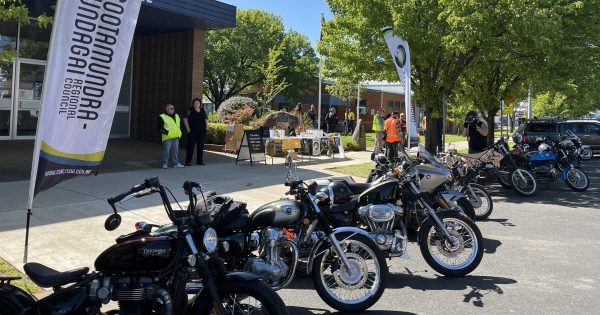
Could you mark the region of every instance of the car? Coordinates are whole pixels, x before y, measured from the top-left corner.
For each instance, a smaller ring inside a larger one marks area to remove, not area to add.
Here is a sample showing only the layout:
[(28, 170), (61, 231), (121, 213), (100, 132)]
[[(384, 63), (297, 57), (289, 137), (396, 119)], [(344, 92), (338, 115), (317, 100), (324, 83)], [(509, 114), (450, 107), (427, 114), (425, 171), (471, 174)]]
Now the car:
[(600, 121), (594, 119), (584, 120), (564, 120), (556, 118), (550, 118), (546, 119), (539, 119), (527, 120), (522, 124), (518, 128), (512, 136), (514, 143), (522, 142), (534, 144), (540, 138), (548, 136), (557, 140), (562, 135), (566, 135), (568, 129), (578, 136), (584, 145), (588, 145), (594, 151), (600, 151)]

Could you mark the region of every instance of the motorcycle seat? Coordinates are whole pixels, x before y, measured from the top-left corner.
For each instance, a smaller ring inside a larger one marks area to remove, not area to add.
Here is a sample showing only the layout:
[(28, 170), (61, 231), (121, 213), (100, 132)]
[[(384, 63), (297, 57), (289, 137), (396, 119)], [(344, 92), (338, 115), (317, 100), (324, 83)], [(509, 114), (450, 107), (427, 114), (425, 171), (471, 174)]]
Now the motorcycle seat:
[(355, 182), (353, 178), (349, 176), (345, 176), (347, 177), (333, 177), (329, 179), (332, 181), (343, 182), (350, 190), (354, 195), (358, 195), (362, 193), (372, 187), (372, 183), (361, 183)]
[(38, 263), (26, 263), (24, 266), (24, 270), (30, 279), (39, 286), (44, 288), (55, 287), (59, 287), (66, 284), (75, 282), (81, 278), (81, 277), (89, 272), (89, 268), (87, 267), (80, 268), (63, 272), (58, 271)]
[(469, 154), (458, 154), (458, 155), (466, 158), (477, 159), (481, 158), (481, 157), (487, 153), (488, 153), (487, 150), (479, 153)]

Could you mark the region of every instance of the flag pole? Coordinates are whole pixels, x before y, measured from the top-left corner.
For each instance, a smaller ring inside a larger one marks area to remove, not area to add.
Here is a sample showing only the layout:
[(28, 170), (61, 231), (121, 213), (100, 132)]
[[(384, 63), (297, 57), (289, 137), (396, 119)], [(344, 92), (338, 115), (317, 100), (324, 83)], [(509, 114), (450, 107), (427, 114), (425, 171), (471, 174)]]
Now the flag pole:
[[(318, 68), (319, 66), (318, 81), (319, 84), (318, 89), (318, 118), (317, 128), (320, 136), (321, 126), (321, 118), (322, 96), (322, 65), (323, 67), (322, 57), (320, 53), (319, 55), (319, 59)], [(321, 12), (321, 19), (320, 40), (322, 40), (322, 31), (324, 20), (324, 14), (325, 13)]]
[[(33, 203), (37, 178), (37, 174), (39, 163), (39, 159), (41, 148), (41, 133), (43, 121), (42, 119), (43, 107), (45, 103), (44, 98), (47, 93), (46, 92), (48, 86), (47, 81), (49, 77), (48, 66), (46, 66), (44, 76), (40, 106), (38, 117), (35, 141), (33, 155), (28, 198), (25, 240), (23, 263), (27, 263), (28, 259), (28, 248), (29, 240), (30, 220), (32, 215)], [(53, 44), (57, 35), (56, 28), (57, 27), (53, 26), (51, 34), (48, 56), (47, 60), (51, 60), (54, 53)], [(59, 13), (61, 10), (62, 0), (57, 0), (55, 15), (54, 14), (55, 19), (60, 16)]]

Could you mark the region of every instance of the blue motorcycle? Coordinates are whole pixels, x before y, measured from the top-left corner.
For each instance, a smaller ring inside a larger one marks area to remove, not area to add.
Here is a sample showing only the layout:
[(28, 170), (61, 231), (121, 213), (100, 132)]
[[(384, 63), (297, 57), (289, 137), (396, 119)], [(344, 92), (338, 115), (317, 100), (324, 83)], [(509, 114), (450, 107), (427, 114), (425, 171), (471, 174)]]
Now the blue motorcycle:
[(527, 161), (527, 168), (532, 171), (538, 180), (555, 181), (559, 176), (573, 191), (584, 191), (588, 189), (589, 185), (589, 179), (586, 173), (578, 167), (573, 164), (566, 151), (565, 145), (565, 141), (559, 142), (547, 136), (543, 141), (538, 141), (537, 150), (529, 151), (524, 154)]

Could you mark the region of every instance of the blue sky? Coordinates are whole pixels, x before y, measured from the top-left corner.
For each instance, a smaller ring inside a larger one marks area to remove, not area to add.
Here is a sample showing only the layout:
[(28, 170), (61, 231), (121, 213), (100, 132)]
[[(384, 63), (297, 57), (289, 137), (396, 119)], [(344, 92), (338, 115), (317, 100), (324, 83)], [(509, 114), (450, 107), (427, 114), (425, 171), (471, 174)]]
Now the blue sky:
[(324, 0), (218, 0), (233, 5), (241, 9), (259, 9), (281, 16), (286, 29), (293, 29), (307, 36), (315, 49), (316, 43), (319, 38), (320, 30), (320, 13), (323, 12), (327, 20), (332, 18), (332, 14)]

